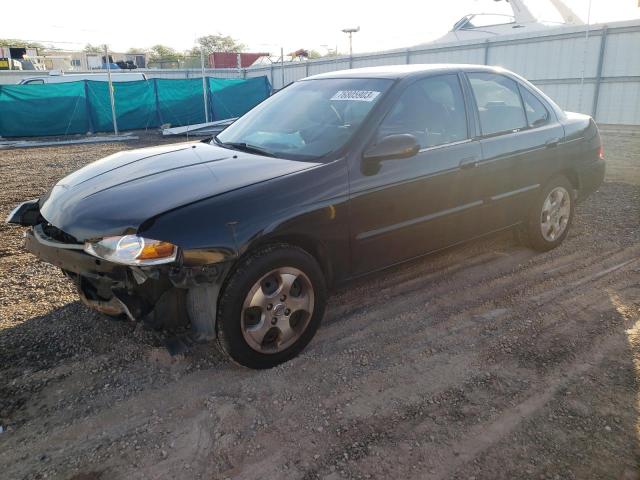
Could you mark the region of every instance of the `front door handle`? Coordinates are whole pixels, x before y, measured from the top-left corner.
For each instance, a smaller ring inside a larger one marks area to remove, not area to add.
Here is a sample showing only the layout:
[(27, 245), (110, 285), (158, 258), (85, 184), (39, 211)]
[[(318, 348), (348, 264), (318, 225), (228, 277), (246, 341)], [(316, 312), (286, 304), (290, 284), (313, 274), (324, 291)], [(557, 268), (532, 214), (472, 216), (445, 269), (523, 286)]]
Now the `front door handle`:
[(560, 138), (556, 137), (550, 139), (545, 142), (545, 147), (548, 148), (552, 148), (557, 147), (560, 141)]
[(468, 169), (477, 167), (479, 159), (475, 156), (470, 156), (472, 157), (467, 157), (462, 159), (459, 164), (460, 169)]

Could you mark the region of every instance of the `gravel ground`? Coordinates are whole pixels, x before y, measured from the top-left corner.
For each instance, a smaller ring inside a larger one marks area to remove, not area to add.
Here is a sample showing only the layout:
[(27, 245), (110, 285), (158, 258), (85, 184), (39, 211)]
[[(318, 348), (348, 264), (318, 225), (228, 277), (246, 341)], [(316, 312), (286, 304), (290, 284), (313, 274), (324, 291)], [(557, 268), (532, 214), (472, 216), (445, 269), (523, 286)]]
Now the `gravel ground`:
[[(604, 135), (609, 167), (606, 184), (577, 209), (576, 223), (564, 245), (542, 255), (516, 245), (510, 233), (480, 240), (358, 281), (332, 294), (322, 328), (301, 357), (270, 371), (249, 371), (228, 362), (211, 346), (200, 346), (187, 357), (170, 357), (162, 347), (163, 335), (128, 322), (108, 320), (84, 307), (60, 272), (20, 250), (22, 229), (0, 225), (0, 433), (0, 478), (141, 479), (190, 478), (295, 479), (445, 479), (505, 479), (640, 478), (639, 408), (640, 328), (640, 135), (611, 132)], [(81, 166), (116, 151), (159, 143), (156, 137), (144, 136), (139, 142), (0, 151), (0, 215), (5, 216), (17, 202), (42, 195), (57, 179)]]

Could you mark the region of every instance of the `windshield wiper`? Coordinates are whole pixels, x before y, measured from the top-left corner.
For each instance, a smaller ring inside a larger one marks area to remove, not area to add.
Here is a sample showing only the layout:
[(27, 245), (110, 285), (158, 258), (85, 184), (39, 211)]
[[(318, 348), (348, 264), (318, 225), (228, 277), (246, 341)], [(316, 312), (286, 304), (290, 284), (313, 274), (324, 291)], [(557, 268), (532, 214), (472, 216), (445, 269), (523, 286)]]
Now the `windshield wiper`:
[(243, 142), (222, 142), (214, 136), (214, 141), (219, 145), (223, 147), (244, 151), (250, 153), (254, 153), (265, 156), (275, 157), (275, 154), (267, 150), (260, 147)]

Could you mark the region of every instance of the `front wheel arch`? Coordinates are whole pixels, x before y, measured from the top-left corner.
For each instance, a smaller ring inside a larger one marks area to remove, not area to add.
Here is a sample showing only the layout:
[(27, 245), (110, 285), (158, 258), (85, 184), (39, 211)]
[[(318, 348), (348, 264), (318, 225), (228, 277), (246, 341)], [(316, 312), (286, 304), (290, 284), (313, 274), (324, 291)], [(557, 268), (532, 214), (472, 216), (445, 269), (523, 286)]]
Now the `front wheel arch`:
[(246, 256), (252, 254), (255, 250), (267, 248), (272, 245), (276, 245), (289, 246), (301, 249), (313, 257), (320, 267), (323, 273), (326, 285), (329, 286), (333, 284), (333, 267), (330, 260), (330, 256), (326, 247), (322, 242), (304, 235), (298, 234), (290, 234), (286, 235), (274, 235), (257, 240), (240, 256), (237, 263)]
[[(230, 280), (233, 276), (240, 265), (249, 257), (253, 255), (257, 252), (267, 250), (271, 248), (287, 247), (298, 248), (311, 256), (318, 264), (323, 274), (325, 285), (328, 289), (332, 284), (332, 268), (324, 247), (322, 244), (302, 235), (291, 235), (287, 236), (278, 236), (266, 237), (253, 243), (232, 263), (221, 282), (218, 289), (208, 289), (203, 293), (194, 301), (198, 308), (203, 308), (202, 305), (207, 303), (209, 310), (215, 312), (213, 322), (206, 322), (210, 327), (204, 332), (211, 336), (217, 336), (218, 326), (218, 307)], [(215, 303), (205, 300), (203, 296), (210, 295), (215, 292)]]

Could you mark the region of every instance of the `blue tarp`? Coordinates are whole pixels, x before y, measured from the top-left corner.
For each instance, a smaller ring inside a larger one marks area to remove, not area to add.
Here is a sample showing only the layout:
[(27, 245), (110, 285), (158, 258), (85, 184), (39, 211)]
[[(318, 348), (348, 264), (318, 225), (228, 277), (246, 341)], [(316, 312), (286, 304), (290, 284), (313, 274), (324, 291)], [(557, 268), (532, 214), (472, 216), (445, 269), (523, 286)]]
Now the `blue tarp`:
[[(0, 85), (0, 136), (9, 137), (59, 135), (107, 131), (112, 130), (111, 108), (107, 82), (85, 80), (76, 82), (54, 84)], [(119, 130), (143, 129), (163, 125), (180, 126), (205, 122), (202, 78), (180, 80), (158, 79), (114, 83), (115, 107)], [(229, 79), (207, 78), (209, 117), (211, 121), (240, 116), (270, 95), (271, 86), (266, 76), (247, 79)]]

